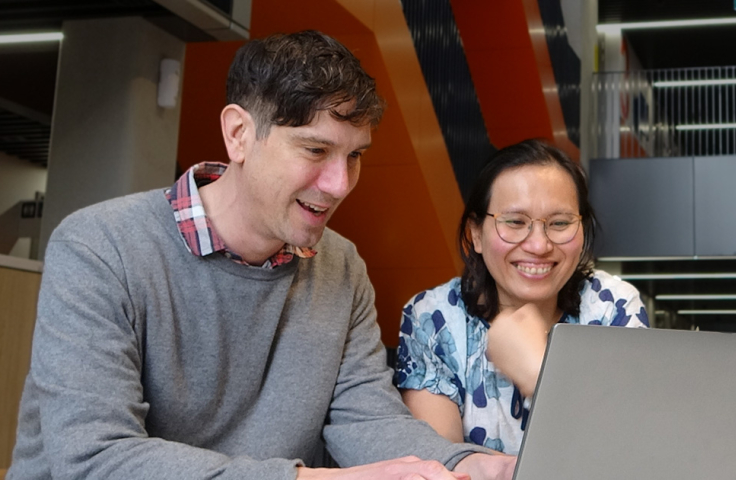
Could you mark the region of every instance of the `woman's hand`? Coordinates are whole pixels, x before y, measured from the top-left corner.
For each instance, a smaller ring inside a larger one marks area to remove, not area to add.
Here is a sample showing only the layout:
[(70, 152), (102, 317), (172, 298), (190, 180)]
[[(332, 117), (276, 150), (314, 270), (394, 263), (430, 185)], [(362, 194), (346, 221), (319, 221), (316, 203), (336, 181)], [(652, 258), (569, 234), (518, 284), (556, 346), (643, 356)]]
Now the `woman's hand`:
[(500, 312), (490, 324), (486, 354), (487, 358), (492, 361), (496, 368), (513, 381), (524, 397), (531, 397), (534, 392), (546, 347), (549, 325), (535, 304), (527, 304), (517, 310), (507, 309)]
[(515, 469), (517, 457), (503, 454), (491, 455), (476, 453), (466, 457), (458, 463), (453, 472), (465, 472), (469, 474), (472, 480), (511, 480)]

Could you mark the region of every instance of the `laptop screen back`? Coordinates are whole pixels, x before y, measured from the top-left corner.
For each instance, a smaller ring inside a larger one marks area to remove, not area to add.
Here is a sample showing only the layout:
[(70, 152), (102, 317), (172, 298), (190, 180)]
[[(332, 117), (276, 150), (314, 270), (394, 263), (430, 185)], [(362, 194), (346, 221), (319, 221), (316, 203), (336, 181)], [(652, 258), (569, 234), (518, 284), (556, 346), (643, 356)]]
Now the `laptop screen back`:
[(514, 480), (690, 480), (694, 479), (733, 480), (736, 476), (736, 334), (559, 324), (552, 330), (515, 473)]

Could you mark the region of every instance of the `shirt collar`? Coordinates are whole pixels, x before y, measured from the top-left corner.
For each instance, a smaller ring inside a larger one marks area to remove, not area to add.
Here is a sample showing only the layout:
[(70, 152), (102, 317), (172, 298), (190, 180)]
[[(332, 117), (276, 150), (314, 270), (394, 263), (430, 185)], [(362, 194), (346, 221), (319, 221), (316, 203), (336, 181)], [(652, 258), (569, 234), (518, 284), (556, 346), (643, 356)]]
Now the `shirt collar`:
[[(229, 249), (214, 229), (206, 215), (198, 189), (220, 178), (227, 168), (227, 164), (212, 162), (203, 162), (193, 166), (184, 173), (165, 193), (172, 208), (180, 234), (188, 251), (197, 256), (204, 256), (219, 252), (238, 263), (249, 265), (239, 255)], [(317, 253), (314, 249), (286, 244), (262, 265), (263, 268), (273, 268), (288, 263), (296, 256), (302, 258), (311, 258)]]

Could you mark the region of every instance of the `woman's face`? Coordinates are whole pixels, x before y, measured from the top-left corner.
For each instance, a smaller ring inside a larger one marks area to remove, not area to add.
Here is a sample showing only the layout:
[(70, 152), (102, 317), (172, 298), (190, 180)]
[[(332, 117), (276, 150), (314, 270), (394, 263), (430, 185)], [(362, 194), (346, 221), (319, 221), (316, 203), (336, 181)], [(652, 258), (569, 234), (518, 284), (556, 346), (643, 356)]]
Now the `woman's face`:
[[(535, 221), (531, 232), (523, 242), (515, 244), (505, 242), (498, 235), (493, 217), (486, 216), (481, 225), (474, 225), (471, 221), (471, 233), (475, 251), (481, 255), (488, 270), (496, 281), (500, 307), (519, 307), (528, 303), (550, 306), (557, 303), (557, 294), (573, 274), (581, 256), (584, 240), (582, 224), (571, 242), (559, 245), (552, 243), (545, 234), (543, 222)], [(556, 164), (523, 166), (503, 171), (491, 185), (491, 196), (488, 212), (493, 214), (510, 213), (523, 213), (534, 219), (543, 219), (559, 213), (580, 214), (575, 185), (570, 175)]]

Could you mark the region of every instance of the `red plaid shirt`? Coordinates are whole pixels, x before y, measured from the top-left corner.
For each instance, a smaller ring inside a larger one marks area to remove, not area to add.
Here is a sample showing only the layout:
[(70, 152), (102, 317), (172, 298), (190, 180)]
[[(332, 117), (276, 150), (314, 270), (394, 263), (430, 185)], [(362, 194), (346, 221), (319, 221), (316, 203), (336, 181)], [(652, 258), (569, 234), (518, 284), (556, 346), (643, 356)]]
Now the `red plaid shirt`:
[[(239, 255), (229, 249), (213, 228), (204, 210), (198, 188), (217, 180), (227, 168), (227, 164), (208, 162), (204, 162), (193, 166), (182, 175), (165, 194), (173, 209), (177, 225), (186, 247), (193, 255), (204, 256), (219, 252), (237, 263), (248, 265)], [(275, 254), (263, 264), (261, 268), (273, 268), (290, 262), (295, 255), (302, 258), (312, 258), (317, 252), (311, 248), (294, 246), (285, 244), (280, 251)]]

